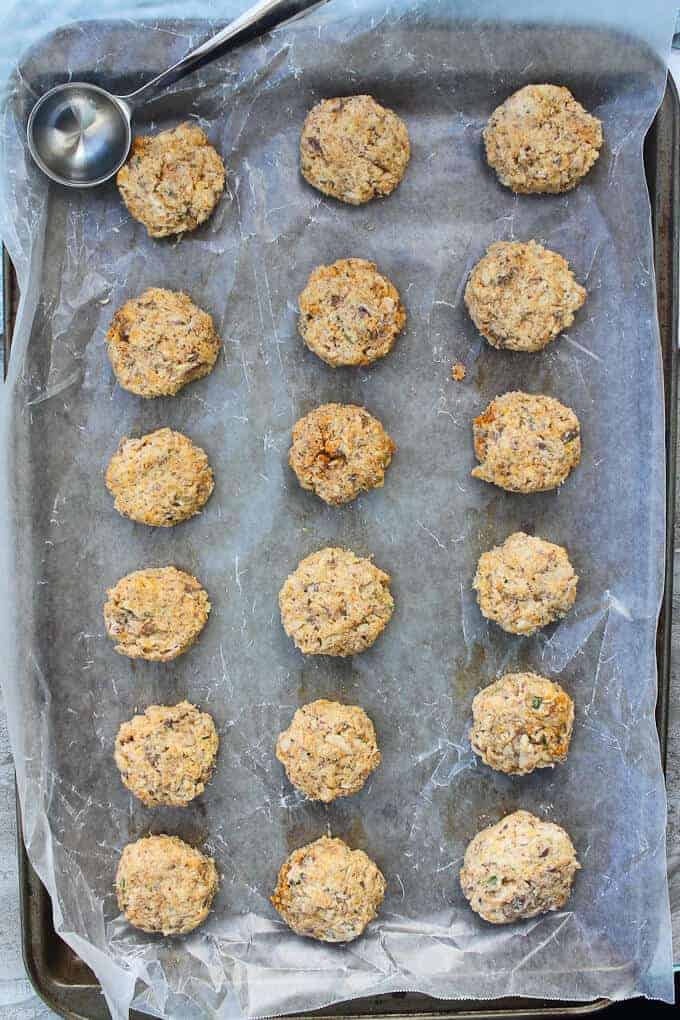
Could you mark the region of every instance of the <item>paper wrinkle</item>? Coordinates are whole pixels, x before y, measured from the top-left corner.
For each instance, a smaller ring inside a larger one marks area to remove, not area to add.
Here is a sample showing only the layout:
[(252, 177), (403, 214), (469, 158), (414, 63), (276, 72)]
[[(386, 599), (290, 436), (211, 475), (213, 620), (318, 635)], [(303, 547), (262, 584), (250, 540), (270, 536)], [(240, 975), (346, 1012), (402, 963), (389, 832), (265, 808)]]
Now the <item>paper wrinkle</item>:
[[(34, 97), (65, 76), (94, 78), (126, 92), (209, 34), (208, 17), (226, 18), (222, 4), (163, 3), (163, 12), (199, 19), (174, 22), (149, 5), (63, 0), (12, 12), (0, 36), (0, 67), (58, 23), (81, 18), (27, 54), (10, 79), (1, 121), (0, 228), (16, 267), (23, 294), (9, 378), (1, 403), (4, 601), (16, 609), (1, 622), (8, 661), (4, 686), (29, 856), (53, 896), (57, 930), (96, 972), (115, 1020), (123, 1020), (132, 1003), (159, 1017), (257, 1017), (320, 1007), (342, 999), (408, 989), (450, 999), (529, 995), (552, 999), (673, 995), (664, 850), (665, 803), (655, 724), (655, 625), (662, 584), (664, 525), (664, 422), (642, 139), (662, 95), (674, 5), (660, 2), (626, 15), (630, 37), (597, 27), (621, 16), (617, 5), (570, 4), (571, 29), (550, 22), (541, 5), (495, 3), (361, 4), (339, 0), (187, 79), (140, 111), (140, 131), (158, 130), (190, 117), (205, 129), (227, 162), (228, 191), (209, 223), (177, 242), (154, 242), (129, 218), (112, 185), (89, 194), (49, 189), (24, 152), (24, 121)], [(518, 86), (537, 79), (564, 82), (604, 122), (605, 148), (588, 180), (566, 196), (526, 198), (502, 189), (484, 163), (480, 132), (491, 110)], [(584, 865), (565, 911), (496, 930), (472, 915), (457, 884), (463, 852), (474, 832), (520, 806), (566, 825)], [(533, 238), (567, 256), (589, 299), (566, 335), (535, 357), (494, 351), (481, 340), (463, 307), (468, 272), (492, 241)], [(390, 572), (397, 610), (376, 646), (352, 661), (302, 658), (280, 628), (276, 598), (281, 582), (303, 556), (329, 543), (348, 546)], [(353, 210), (315, 193), (298, 176), (298, 137), (305, 113), (321, 96), (369, 91), (406, 117), (413, 155), (405, 180), (392, 198)], [(225, 346), (214, 372), (173, 399), (143, 401), (117, 388), (105, 355), (105, 333), (116, 308), (149, 285), (183, 289), (213, 314)], [(408, 309), (408, 327), (389, 358), (368, 370), (331, 370), (305, 349), (296, 331), (297, 296), (315, 265), (351, 255), (373, 259), (397, 284)], [(506, 494), (474, 479), (470, 422), (495, 395), (512, 388), (551, 393), (576, 409), (583, 426), (583, 461), (560, 492), (527, 497)], [(279, 921), (268, 900), (286, 853), (327, 831), (365, 849), (384, 871), (389, 887), (380, 917), (361, 941), (340, 948), (297, 938)], [(187, 809), (145, 809), (122, 788), (111, 757), (117, 727), (137, 710), (187, 697), (214, 715), (222, 743), (216, 775), (203, 798)], [(494, 774), (471, 752), (470, 704), (478, 689), (505, 671), (530, 668), (560, 679), (577, 703), (572, 755), (566, 765), (521, 779)], [(174, 832), (215, 856), (223, 882), (205, 927), (185, 939), (159, 939), (133, 931), (118, 912), (111, 883), (122, 846), (148, 832)], [(209, 452), (217, 490), (199, 518), (161, 534), (117, 517), (103, 483), (104, 467), (123, 435), (139, 435), (165, 425), (185, 431)], [(337, 510), (298, 488), (286, 464), (291, 425), (317, 403), (333, 400), (362, 403), (381, 418), (399, 446), (383, 488)], [(377, 726), (384, 762), (359, 796), (328, 806), (311, 804), (290, 787), (274, 755), (275, 740), (299, 705), (322, 696), (362, 704)], [(130, 663), (114, 653), (100, 618), (105, 589), (130, 569), (170, 563), (192, 571), (207, 585), (214, 611), (197, 646), (173, 664)], [(530, 639), (508, 636), (481, 617), (471, 586), (477, 558), (517, 529), (566, 544), (580, 579), (576, 608), (565, 620)], [(463, 384), (448, 378), (454, 360), (467, 367)]]

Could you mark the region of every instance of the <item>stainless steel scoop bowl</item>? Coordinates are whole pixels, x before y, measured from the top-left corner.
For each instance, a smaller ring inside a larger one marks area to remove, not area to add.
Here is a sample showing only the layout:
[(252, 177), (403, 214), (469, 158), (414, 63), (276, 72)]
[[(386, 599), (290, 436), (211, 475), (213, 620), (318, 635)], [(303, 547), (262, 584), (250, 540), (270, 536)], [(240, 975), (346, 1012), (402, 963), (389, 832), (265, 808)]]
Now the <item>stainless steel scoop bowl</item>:
[(114, 176), (127, 159), (132, 141), (132, 121), (135, 108), (154, 94), (202, 66), (245, 43), (325, 2), (317, 0), (261, 0), (212, 37), (133, 93), (117, 96), (92, 83), (72, 82), (58, 85), (42, 95), (31, 111), (27, 126), (27, 141), (30, 152), (38, 167), (52, 180), (69, 187), (92, 187), (102, 184)]
[(73, 187), (91, 187), (107, 181), (118, 171), (128, 157), (132, 138), (131, 123), (132, 109), (125, 101), (92, 84), (69, 83), (57, 86), (43, 95), (31, 112), (27, 128), (29, 149), (36, 163), (47, 176), (62, 184)]

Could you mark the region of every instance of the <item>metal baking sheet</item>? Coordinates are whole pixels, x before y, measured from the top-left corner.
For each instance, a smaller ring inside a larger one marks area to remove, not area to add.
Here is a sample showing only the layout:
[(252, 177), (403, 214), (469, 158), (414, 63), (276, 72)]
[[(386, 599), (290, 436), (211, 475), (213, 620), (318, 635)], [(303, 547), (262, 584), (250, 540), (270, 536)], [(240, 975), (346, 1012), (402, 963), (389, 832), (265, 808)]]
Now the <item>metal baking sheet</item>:
[[(678, 189), (680, 181), (680, 105), (673, 81), (669, 78), (663, 102), (645, 142), (645, 163), (652, 210), (658, 313), (663, 356), (666, 415), (667, 499), (666, 578), (657, 638), (658, 678), (657, 724), (664, 758), (666, 749), (666, 728), (671, 665), (670, 644), (672, 610), (673, 531), (675, 518), (675, 487), (677, 448), (676, 432), (678, 305), (677, 281), (678, 233)], [(99, 1020), (109, 1015), (94, 975), (55, 932), (49, 895), (28, 860), (19, 825), (19, 846), (23, 956), (31, 979), (38, 993), (54, 1010), (72, 1020)], [(394, 993), (330, 1007), (323, 1015), (361, 1017), (415, 1015), (436, 1018), (546, 1016), (583, 1015), (606, 1007), (607, 999), (585, 1005), (531, 1000), (486, 1002), (442, 1001), (411, 993)], [(9, 286), (13, 276), (8, 259), (5, 264), (5, 336), (10, 339), (16, 302), (16, 288)]]
[[(111, 188), (88, 198), (52, 192), (30, 210), (33, 228), (46, 227), (19, 319), (19, 365), (10, 374), (10, 443), (17, 613), (24, 637), (21, 662), (12, 663), (13, 733), (29, 852), (55, 895), (57, 928), (97, 971), (113, 1009), (123, 1009), (137, 979), (150, 985), (136, 1001), (150, 1010), (189, 1017), (196, 1010), (258, 1014), (320, 1006), (333, 999), (406, 988), (469, 999), (510, 993), (579, 999), (644, 992), (669, 995), (661, 772), (654, 726), (654, 636), (663, 565), (663, 413), (650, 245), (639, 146), (664, 84), (656, 59), (627, 37), (592, 32), (549, 29), (459, 25), (416, 9), (366, 24), (359, 15), (287, 29), (149, 107), (149, 128), (197, 115), (226, 156), (233, 193), (206, 229), (173, 246), (151, 244), (124, 214)], [(608, 148), (586, 184), (569, 196), (536, 201), (517, 199), (500, 189), (480, 158), (479, 127), (498, 100), (526, 80), (560, 79), (605, 121)], [(492, 931), (468, 914), (455, 880), (462, 850), (477, 828), (520, 805), (566, 823), (586, 864), (568, 910), (512, 930)], [(492, 238), (535, 236), (566, 254), (591, 295), (578, 327), (535, 362), (485, 349), (460, 307), (466, 272)], [(367, 90), (405, 115), (415, 147), (410, 173), (393, 199), (358, 210), (341, 209), (310, 192), (296, 176), (296, 140), (304, 112), (320, 95)], [(105, 362), (103, 335), (114, 308), (132, 292), (158, 282), (187, 289), (218, 317), (227, 354), (216, 373), (177, 400), (143, 404), (116, 389)], [(351, 663), (301, 659), (278, 627), (275, 592), (301, 556), (331, 541), (348, 545), (392, 572), (398, 611), (383, 640)], [(392, 356), (368, 373), (332, 373), (305, 352), (295, 334), (294, 300), (313, 265), (347, 253), (375, 257), (405, 295), (411, 325)], [(383, 916), (369, 937), (341, 952), (295, 939), (280, 926), (265, 900), (285, 853), (328, 827), (375, 856), (390, 880)], [(561, 493), (521, 500), (471, 482), (470, 420), (496, 393), (517, 385), (553, 393), (577, 409), (587, 438), (583, 464)], [(507, 665), (528, 665), (565, 678), (581, 711), (573, 754), (566, 768), (517, 783), (489, 773), (474, 761), (466, 741), (468, 707), (475, 690)], [(205, 799), (188, 812), (149, 812), (130, 802), (110, 766), (110, 747), (118, 724), (140, 706), (186, 695), (215, 713), (223, 737), (219, 771)], [(110, 884), (121, 845), (148, 830), (173, 830), (213, 850), (224, 878), (215, 913), (204, 930), (180, 944), (135, 936), (117, 915)], [(164, 424), (182, 428), (208, 450), (217, 472), (217, 491), (201, 519), (159, 537), (114, 516), (102, 484), (101, 473), (118, 437)], [(386, 763), (363, 795), (329, 809), (306, 804), (290, 792), (272, 756), (273, 738), (298, 703), (323, 694), (357, 699), (376, 720)], [(293, 484), (284, 465), (290, 427), (318, 398), (363, 402), (383, 419), (400, 446), (385, 489), (340, 512), (323, 509)], [(468, 589), (477, 556), (518, 526), (567, 544), (583, 580), (575, 616), (538, 639), (517, 641), (482, 623)], [(192, 570), (205, 582), (216, 608), (197, 649), (168, 667), (133, 665), (116, 657), (100, 625), (102, 590), (130, 568), (168, 561)], [(141, 28), (107, 27), (108, 82), (123, 88), (179, 53), (199, 27)], [(50, 84), (47, 68), (85, 69), (94, 39), (78, 32), (63, 34), (22, 70), (37, 91)], [(468, 365), (468, 382), (458, 387), (447, 378), (453, 359)], [(20, 123), (29, 96), (14, 111)]]

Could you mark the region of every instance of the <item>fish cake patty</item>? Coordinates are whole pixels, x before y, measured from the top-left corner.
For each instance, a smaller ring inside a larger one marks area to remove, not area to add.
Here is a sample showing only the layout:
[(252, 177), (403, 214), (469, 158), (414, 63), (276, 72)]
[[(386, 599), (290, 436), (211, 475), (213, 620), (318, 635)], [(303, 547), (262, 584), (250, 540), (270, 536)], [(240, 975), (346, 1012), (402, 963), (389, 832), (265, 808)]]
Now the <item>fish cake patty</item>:
[(575, 315), (585, 302), (587, 292), (576, 280), (566, 260), (560, 255), (531, 240), (527, 242), (496, 242), (490, 245), (485, 255), (474, 267), (467, 282), (464, 296), (465, 304), (476, 327), (489, 343), (496, 348), (531, 353), (539, 351), (573, 324)]
[(303, 176), (313, 187), (325, 194), (348, 204), (361, 205), (377, 197), (386, 197), (396, 188), (404, 176), (410, 157), (410, 146), (407, 126), (394, 112), (383, 107), (367, 94), (323, 100), (312, 108), (305, 119), (300, 142), (300, 165)]
[(196, 124), (184, 123), (175, 128), (152, 135), (134, 137), (127, 163), (118, 171), (116, 182), (122, 198), (130, 214), (143, 224), (151, 237), (160, 238), (194, 230), (210, 216), (224, 191), (226, 174), (223, 161), (202, 130)]
[(119, 384), (128, 391), (146, 398), (175, 395), (186, 385), (209, 374), (215, 365), (222, 343), (215, 330), (212, 317), (197, 307), (185, 293), (150, 287), (140, 296), (125, 303), (115, 314), (107, 334), (107, 349), (110, 361)]
[(117, 870), (115, 888), (119, 908), (131, 925), (145, 932), (172, 935), (189, 933), (207, 919), (219, 882), (219, 878), (214, 861), (176, 836), (162, 835), (151, 835), (129, 844), (122, 851)]
[(504, 675), (476, 694), (472, 704), (473, 723), (470, 736), (472, 748), (488, 766), (498, 771), (510, 774), (526, 775), (538, 768), (552, 767), (557, 763), (563, 763), (567, 759), (574, 721), (574, 702), (558, 683), (531, 672)]
[(360, 791), (373, 771), (379, 766), (381, 757), (373, 724), (362, 708), (356, 706), (320, 699), (302, 707), (296, 711), (289, 727), (280, 734), (276, 747), (276, 756), (282, 764), (291, 783), (309, 799), (329, 803), (337, 798), (351, 795)]
[(330, 403), (316, 408), (297, 422), (293, 429), (289, 463), (302, 487), (313, 492), (329, 505), (338, 506), (354, 500), (362, 491), (383, 487), (386, 471), (396, 447), (380, 422), (362, 407)]
[(460, 876), (461, 887), (472, 909), (491, 924), (507, 924), (562, 908), (569, 898), (576, 873), (580, 867), (573, 844), (565, 830), (557, 824), (543, 821), (527, 811), (521, 810), (504, 817), (501, 821), (482, 830), (475, 836), (466, 849)]
[(306, 557), (286, 580), (278, 596), (283, 627), (302, 654), (348, 656), (363, 652), (375, 642), (391, 618), (395, 603), (389, 589), (390, 576), (368, 560), (344, 548), (327, 547)]
[(114, 499), (115, 509), (121, 514), (137, 522), (152, 526), (169, 527), (182, 522), (199, 513), (212, 493), (214, 486), (213, 474), (206, 453), (182, 433), (164, 428), (137, 439), (123, 438), (109, 463), (106, 474), (106, 484)]
[(325, 836), (312, 843), (295, 850), (286, 860), (280, 870), (272, 903), (285, 922), (296, 934), (331, 943), (344, 943), (358, 938), (377, 914), (384, 897), (386, 885), (384, 877), (375, 863), (361, 850), (352, 850), (340, 839)]
[(572, 190), (590, 170), (597, 160), (603, 141), (602, 122), (588, 113), (567, 88), (549, 84), (526, 85), (514, 93), (493, 112), (483, 132), (488, 163), (495, 171), (502, 184), (521, 194), (545, 193), (554, 194)]
[(363, 259), (341, 259), (330, 265), (316, 267), (299, 297), (299, 331), (307, 347), (330, 366), (366, 366), (387, 355), (405, 326), (406, 314), (395, 285), (379, 272), (375, 264)]
[(219, 742), (213, 718), (185, 700), (174, 706), (153, 705), (120, 726), (115, 743), (115, 760), (123, 782), (130, 792), (148, 806), (185, 806), (202, 793), (213, 772)]
[(473, 585), (482, 614), (509, 633), (529, 635), (565, 616), (575, 601), (578, 580), (564, 548), (537, 537), (518, 532), (508, 537), (502, 545), (483, 553), (479, 560)]
[(548, 491), (559, 487), (579, 462), (581, 452), (579, 420), (573, 411), (552, 397), (515, 391), (496, 397), (473, 423), (474, 451), (481, 465), (472, 470), (472, 476), (496, 485), (508, 491), (525, 494)]
[(126, 575), (110, 591), (103, 611), (108, 636), (116, 642), (116, 651), (125, 656), (160, 662), (170, 661), (187, 651), (194, 644), (206, 623), (211, 608), (207, 594), (195, 577), (172, 566), (139, 570)]

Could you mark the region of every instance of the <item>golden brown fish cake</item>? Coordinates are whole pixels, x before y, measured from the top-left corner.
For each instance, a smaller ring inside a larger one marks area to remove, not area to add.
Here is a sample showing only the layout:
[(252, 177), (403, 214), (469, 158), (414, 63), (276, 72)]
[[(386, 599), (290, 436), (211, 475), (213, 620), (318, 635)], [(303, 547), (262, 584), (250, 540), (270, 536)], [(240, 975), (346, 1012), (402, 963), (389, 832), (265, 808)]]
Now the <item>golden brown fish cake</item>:
[(188, 933), (204, 922), (207, 917), (219, 883), (219, 878), (214, 861), (175, 836), (163, 835), (151, 835), (129, 844), (123, 849), (117, 870), (115, 888), (119, 907), (131, 925), (145, 932), (171, 935)]
[(115, 743), (115, 760), (125, 786), (147, 806), (185, 806), (202, 793), (213, 772), (219, 741), (214, 722), (209, 714), (201, 712), (186, 700), (174, 706), (150, 705), (143, 714), (136, 715), (120, 726)]
[(104, 607), (104, 619), (109, 637), (116, 642), (116, 651), (129, 657), (164, 662), (174, 659), (185, 652), (194, 644), (205, 625), (211, 608), (207, 594), (195, 577), (172, 566), (135, 571), (125, 576), (108, 592), (108, 599)]
[(151, 237), (159, 238), (194, 230), (210, 216), (224, 191), (225, 181), (225, 169), (223, 161), (202, 130), (194, 124), (184, 123), (175, 128), (153, 135), (138, 136), (134, 138), (128, 160), (119, 171), (116, 178), (119, 191), (131, 215), (143, 224)]
[(576, 873), (580, 868), (572, 842), (565, 830), (557, 824), (543, 821), (526, 811), (521, 810), (508, 815), (499, 822), (480, 831), (467, 847), (460, 876), (461, 887), (473, 910), (491, 924), (506, 924), (562, 908), (569, 898)]
[(510, 492), (525, 493), (542, 492), (557, 488), (563, 483), (580, 460), (580, 423), (574, 412), (554, 398), (518, 392), (505, 393), (491, 402), (482, 415), (474, 419), (473, 428), (475, 454), (481, 465), (472, 470), (472, 476), (496, 485)]
[(348, 942), (360, 936), (375, 917), (383, 900), (386, 886), (384, 877), (374, 862), (362, 850), (352, 850), (340, 839), (322, 837), (314, 842), (295, 850), (284, 863), (279, 872), (276, 889), (272, 897), (272, 903), (285, 922), (296, 934), (331, 943)]
[(353, 500), (363, 491), (383, 486), (385, 473), (396, 447), (380, 422), (362, 407), (330, 403), (316, 408), (297, 422), (293, 429), (289, 463), (302, 487), (313, 492), (328, 504), (338, 506)]
[(347, 656), (361, 653), (375, 642), (391, 618), (394, 602), (389, 589), (390, 577), (370, 561), (346, 549), (329, 547), (307, 556), (286, 580), (278, 596), (283, 628), (303, 654)]
[(314, 270), (299, 298), (300, 317), (298, 321), (299, 331), (309, 349), (332, 367), (347, 366), (366, 366), (388, 354), (405, 325), (406, 314), (397, 290), (391, 281), (379, 273), (375, 264), (361, 258), (339, 259), (330, 266), (321, 266)]
[(186, 294), (158, 288), (150, 288), (137, 298), (129, 300), (115, 314), (107, 335), (107, 350), (117, 380), (124, 389), (146, 398), (174, 395), (187, 384), (210, 373), (218, 357), (221, 341), (215, 330), (212, 317), (197, 307)]
[(539, 768), (552, 767), (567, 760), (574, 719), (574, 702), (559, 684), (537, 674), (528, 672), (505, 675), (480, 691), (472, 702), (473, 725), (470, 736), (472, 748), (488, 766), (503, 773), (525, 775)]
[(325, 99), (313, 107), (306, 117), (300, 141), (300, 162), (302, 174), (311, 185), (323, 193), (348, 204), (359, 205), (378, 197), (385, 197), (395, 189), (403, 178), (411, 154), (407, 126), (394, 112), (379, 105), (370, 95)]
[(560, 193), (573, 189), (589, 171), (597, 160), (603, 141), (602, 122), (588, 113), (567, 88), (549, 84), (526, 85), (514, 93), (493, 112), (483, 132), (488, 163), (496, 172), (501, 183), (518, 193)]
[(276, 747), (276, 756), (282, 764), (291, 783), (310, 799), (328, 803), (339, 797), (349, 796), (361, 790), (371, 773), (379, 766), (381, 757), (373, 724), (361, 707), (320, 699), (297, 710), (289, 727), (279, 735)]
[(531, 240), (527, 242), (496, 242), (489, 246), (486, 254), (473, 268), (466, 286), (464, 300), (475, 326), (491, 345), (497, 348), (525, 352), (538, 352), (573, 324), (575, 314), (585, 302), (587, 292), (575, 279), (566, 259)]
[(473, 585), (482, 614), (509, 633), (530, 635), (565, 615), (574, 604), (578, 580), (564, 548), (533, 536), (518, 532), (513, 534), (501, 545), (483, 553), (479, 560)]
[(213, 474), (205, 452), (184, 435), (168, 428), (164, 428), (137, 439), (123, 438), (107, 467), (106, 486), (114, 497), (116, 511), (135, 521), (152, 526), (171, 527), (199, 513), (212, 493), (214, 486)]

